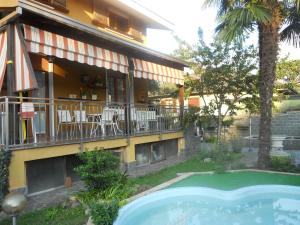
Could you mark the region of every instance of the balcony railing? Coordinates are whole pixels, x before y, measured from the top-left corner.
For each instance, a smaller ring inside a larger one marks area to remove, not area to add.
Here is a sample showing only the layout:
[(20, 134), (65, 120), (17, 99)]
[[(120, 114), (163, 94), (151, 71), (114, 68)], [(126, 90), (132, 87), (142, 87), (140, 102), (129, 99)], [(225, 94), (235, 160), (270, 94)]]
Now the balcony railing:
[(46, 146), (58, 144), (79, 143), (101, 140), (111, 138), (110, 139), (140, 135), (156, 134), (168, 132), (177, 131), (181, 129), (181, 123), (180, 108), (166, 106), (111, 103), (96, 101), (74, 100), (55, 99), (55, 100), (36, 98), (0, 97), (0, 144), (8, 148), (20, 148), (36, 146)]

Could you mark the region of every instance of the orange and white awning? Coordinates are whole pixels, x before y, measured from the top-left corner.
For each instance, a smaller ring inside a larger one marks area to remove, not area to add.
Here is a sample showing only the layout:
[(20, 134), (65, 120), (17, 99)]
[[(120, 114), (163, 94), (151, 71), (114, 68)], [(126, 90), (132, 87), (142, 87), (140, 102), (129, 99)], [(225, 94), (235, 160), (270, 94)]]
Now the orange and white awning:
[(19, 35), (22, 35), (17, 25), (14, 25), (14, 36), (12, 41), (14, 42), (14, 56), (11, 60), (7, 58), (8, 44), (7, 35), (8, 37), (8, 31), (6, 30), (0, 33), (0, 91), (2, 86), (7, 66), (7, 64), (14, 64), (14, 73), (15, 75), (14, 80), (15, 85), (14, 90), (18, 92), (21, 91), (31, 90), (38, 87), (37, 85), (33, 69), (25, 48), (25, 44), (23, 38)]
[(3, 83), (3, 82), (6, 69), (7, 53), (7, 32), (5, 31), (1, 33), (0, 34), (0, 91)]
[(98, 47), (66, 37), (27, 25), (24, 25), (24, 31), (27, 48), (28, 51), (34, 53), (38, 53), (65, 59), (104, 68), (109, 69), (123, 73), (128, 73), (128, 60), (126, 56), (109, 50)]
[(27, 52), (25, 46), (24, 40), (20, 38), (20, 35), (22, 35), (20, 30), (15, 26), (14, 28), (15, 50), (15, 63), (14, 61), (15, 67), (15, 89), (17, 92), (21, 91), (30, 90), (36, 88), (37, 88), (37, 83), (31, 63)]
[(180, 85), (183, 85), (184, 81), (183, 75), (183, 71), (173, 68), (158, 64), (134, 58), (133, 60), (134, 66), (134, 76), (138, 78), (142, 78), (159, 81), (161, 82), (172, 83)]

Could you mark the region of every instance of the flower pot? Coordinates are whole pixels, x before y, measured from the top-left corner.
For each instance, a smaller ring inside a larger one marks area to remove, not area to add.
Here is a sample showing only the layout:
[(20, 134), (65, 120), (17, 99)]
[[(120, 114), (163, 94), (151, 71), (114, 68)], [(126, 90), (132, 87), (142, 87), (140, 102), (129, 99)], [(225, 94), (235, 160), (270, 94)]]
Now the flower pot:
[(93, 94), (92, 96), (92, 100), (97, 100), (97, 95)]
[(82, 99), (86, 100), (87, 99), (87, 95), (82, 95)]

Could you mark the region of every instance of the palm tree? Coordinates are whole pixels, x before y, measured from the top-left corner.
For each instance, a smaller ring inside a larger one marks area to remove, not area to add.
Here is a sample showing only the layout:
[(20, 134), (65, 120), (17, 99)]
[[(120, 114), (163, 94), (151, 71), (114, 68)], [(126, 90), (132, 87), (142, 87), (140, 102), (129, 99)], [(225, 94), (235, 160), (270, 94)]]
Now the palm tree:
[(257, 166), (262, 169), (268, 167), (270, 157), (269, 157), (271, 138), (272, 101), (276, 65), (280, 39), (285, 40), (293, 44), (297, 47), (300, 45), (300, 0), (206, 0), (205, 5), (207, 6), (214, 5), (218, 7), (218, 16), (219, 24), (216, 29), (218, 34), (223, 41), (230, 42), (236, 38), (244, 40), (246, 34), (253, 32), (256, 28), (258, 30), (259, 48), (259, 83), (260, 105), (259, 149)]

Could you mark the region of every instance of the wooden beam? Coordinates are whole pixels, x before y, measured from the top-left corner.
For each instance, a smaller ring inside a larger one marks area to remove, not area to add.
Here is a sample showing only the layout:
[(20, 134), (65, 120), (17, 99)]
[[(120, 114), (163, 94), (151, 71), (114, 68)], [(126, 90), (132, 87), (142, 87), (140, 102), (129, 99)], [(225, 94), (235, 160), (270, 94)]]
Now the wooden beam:
[(4, 26), (5, 25), (19, 17), (21, 14), (22, 16), (22, 8), (20, 7), (16, 7), (16, 10), (7, 15), (1, 19), (0, 20), (0, 27)]

